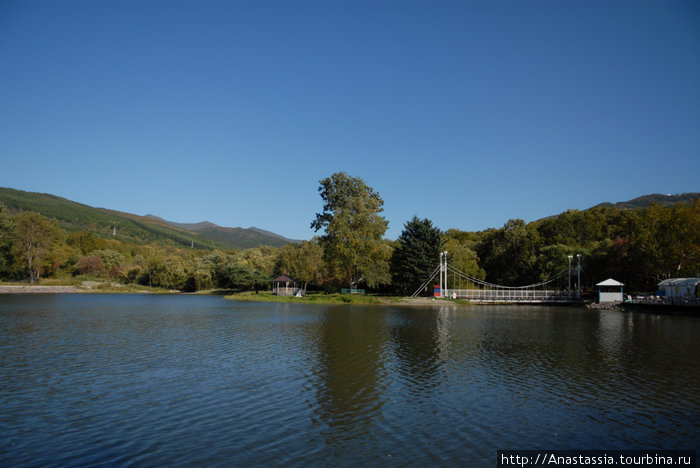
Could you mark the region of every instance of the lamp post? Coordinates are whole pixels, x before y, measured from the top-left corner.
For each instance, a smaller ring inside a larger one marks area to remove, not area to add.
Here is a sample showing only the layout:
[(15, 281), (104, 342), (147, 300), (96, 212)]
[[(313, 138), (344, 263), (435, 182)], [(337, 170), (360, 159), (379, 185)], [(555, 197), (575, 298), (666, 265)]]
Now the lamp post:
[(581, 286), (580, 282), (581, 264), (581, 254), (576, 254), (578, 264), (577, 265), (577, 299), (581, 300), (580, 299), (580, 296)]
[(568, 299), (571, 299), (571, 262), (573, 258), (573, 256), (572, 255), (568, 255)]
[(445, 252), (442, 252), (444, 264), (444, 284), (445, 292), (447, 291), (448, 287), (447, 275), (448, 273), (447, 257), (448, 251), (443, 251)]
[(444, 297), (443, 276), (444, 267), (443, 260), (443, 252), (440, 252), (440, 280), (440, 297)]

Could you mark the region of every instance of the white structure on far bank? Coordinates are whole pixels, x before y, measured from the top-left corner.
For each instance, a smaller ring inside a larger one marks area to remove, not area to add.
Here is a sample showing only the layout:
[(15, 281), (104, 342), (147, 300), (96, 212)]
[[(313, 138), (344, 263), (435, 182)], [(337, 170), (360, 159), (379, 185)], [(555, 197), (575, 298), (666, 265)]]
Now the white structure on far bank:
[[(623, 288), (624, 284), (618, 281), (611, 278), (610, 278), (595, 285), (599, 288), (599, 298), (598, 302), (623, 302)], [(619, 291), (603, 291), (603, 288), (619, 288)]]
[(669, 298), (680, 298), (687, 299), (700, 297), (700, 278), (669, 278), (658, 283), (659, 294)]

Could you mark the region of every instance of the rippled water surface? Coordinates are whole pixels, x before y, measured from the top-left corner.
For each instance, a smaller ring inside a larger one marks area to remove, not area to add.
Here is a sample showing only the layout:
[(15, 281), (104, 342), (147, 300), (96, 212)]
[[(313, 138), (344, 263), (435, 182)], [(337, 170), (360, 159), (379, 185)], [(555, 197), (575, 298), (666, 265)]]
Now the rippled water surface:
[(697, 449), (700, 441), (700, 318), (551, 307), (489, 307), (441, 308), (330, 306), (231, 302), (219, 297), (150, 295), (0, 295), (0, 465), (78, 465), (101, 464), (146, 466), (179, 465), (447, 465), (494, 466), (498, 449)]

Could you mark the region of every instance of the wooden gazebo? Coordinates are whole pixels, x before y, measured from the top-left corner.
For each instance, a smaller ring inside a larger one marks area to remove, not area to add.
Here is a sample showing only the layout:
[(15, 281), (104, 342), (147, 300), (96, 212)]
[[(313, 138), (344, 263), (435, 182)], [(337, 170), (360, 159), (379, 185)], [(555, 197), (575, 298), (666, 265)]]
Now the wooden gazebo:
[(297, 281), (294, 279), (286, 275), (281, 275), (273, 280), (272, 289), (273, 294), (281, 296), (294, 296), (305, 295), (305, 291), (301, 288), (297, 286)]

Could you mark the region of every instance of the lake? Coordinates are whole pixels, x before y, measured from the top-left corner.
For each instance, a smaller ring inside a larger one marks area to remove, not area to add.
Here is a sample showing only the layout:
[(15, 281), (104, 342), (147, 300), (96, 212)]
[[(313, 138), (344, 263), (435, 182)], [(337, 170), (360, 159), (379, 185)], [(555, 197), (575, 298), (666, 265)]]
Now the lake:
[(141, 295), (0, 295), (0, 466), (34, 465), (228, 466), (258, 465), (327, 466), (370, 465), (495, 466), (497, 450), (530, 449), (698, 449), (700, 437), (700, 318), (562, 307), (522, 306), (420, 307), (378, 306), (332, 306), (237, 302), (211, 296)]

